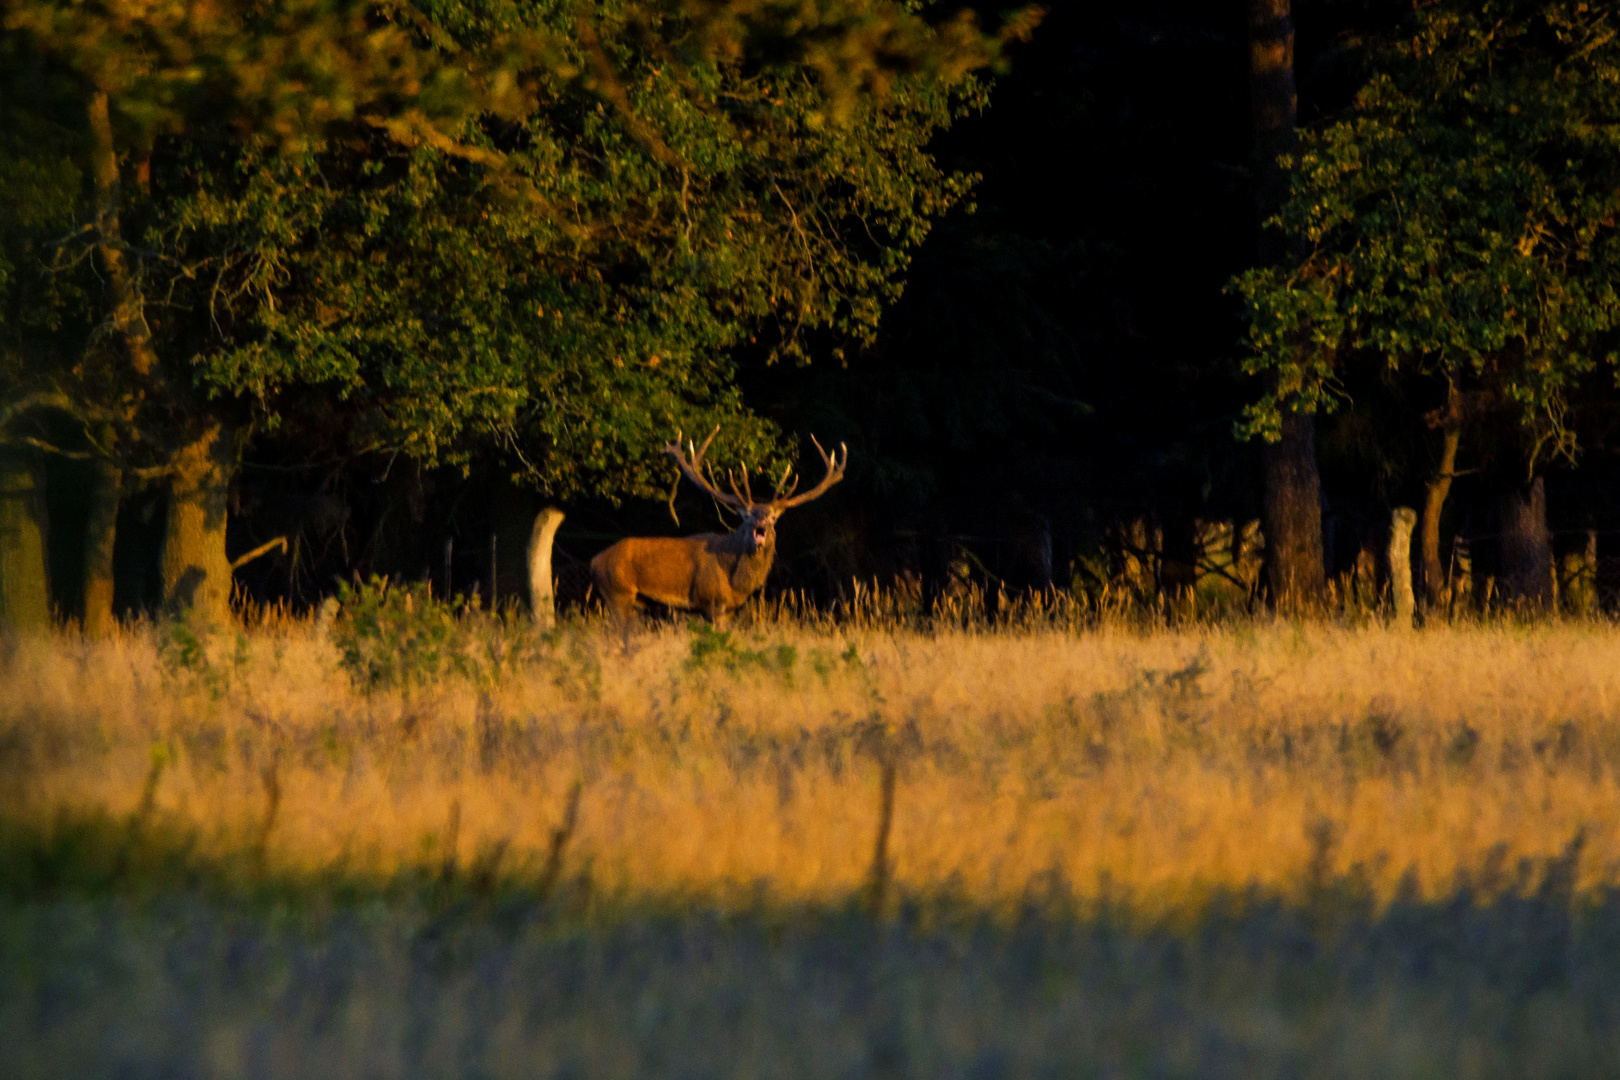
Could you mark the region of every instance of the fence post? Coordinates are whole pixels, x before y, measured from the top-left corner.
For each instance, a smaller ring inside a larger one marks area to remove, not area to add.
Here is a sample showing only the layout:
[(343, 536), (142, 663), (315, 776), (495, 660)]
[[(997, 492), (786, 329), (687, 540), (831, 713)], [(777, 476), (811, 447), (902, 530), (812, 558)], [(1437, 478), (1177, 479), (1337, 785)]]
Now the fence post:
[(551, 627), (555, 621), (554, 587), (551, 562), (555, 535), (565, 515), (556, 507), (547, 507), (536, 516), (527, 553), (528, 558), (531, 611), (536, 622), (544, 627)]
[(1411, 535), (1416, 521), (1416, 512), (1409, 507), (1396, 507), (1392, 513), (1388, 552), (1391, 591), (1395, 612), (1395, 626), (1411, 628), (1415, 609), (1415, 600), (1412, 580), (1410, 550)]

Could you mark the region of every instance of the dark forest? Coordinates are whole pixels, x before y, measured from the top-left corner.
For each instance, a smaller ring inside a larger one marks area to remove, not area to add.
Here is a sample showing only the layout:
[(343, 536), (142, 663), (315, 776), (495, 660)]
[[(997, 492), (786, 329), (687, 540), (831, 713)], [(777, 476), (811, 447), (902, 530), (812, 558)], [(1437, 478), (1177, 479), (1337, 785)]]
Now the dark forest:
[[(1312, 329), (1310, 372), (1282, 396), (1259, 337), (1267, 265), (1307, 276), (1336, 240), (1261, 217), (1325, 195), (1274, 159), (1294, 135), (1263, 132), (1252, 13), (1239, 4), (1150, 2), (1119, 10), (1073, 1), (1012, 17), (982, 12), (978, 25), (1003, 27), (995, 58), (956, 80), (901, 73), (911, 97), (835, 123), (819, 152), (841, 154), (869, 122), (905, 124), (908, 143), (864, 189), (803, 191), (804, 198), (865, 200), (800, 267), (798, 316), (747, 282), (692, 282), (688, 299), (710, 314), (615, 330), (611, 293), (683, 292), (682, 271), (603, 249), (582, 260), (600, 289), (558, 301), (595, 326), (539, 343), (508, 307), (578, 282), (566, 260), (525, 271), (518, 231), (446, 256), (442, 235), (466, 206), (353, 239), (370, 264), (400, 262), (420, 271), (327, 298), (320, 283), (354, 266), (308, 258), (313, 217), (347, 213), (288, 184), (269, 197), (226, 182), (309, 153), (313, 168), (354, 170), (353, 198), (398, 198), (361, 178), (435, 167), (442, 199), (499, 167), (350, 133), (276, 160), (275, 117), (251, 100), (233, 128), (170, 102), (168, 119), (140, 113), (140, 84), (108, 135), (127, 206), (125, 272), (153, 311), (149, 362), (130, 355), (110, 273), (94, 250), (96, 193), (63, 68), (75, 61), (40, 31), (13, 36), (6, 339), (6, 428), (13, 517), (36, 519), (56, 618), (83, 618), (88, 591), (105, 608), (107, 567), (86, 569), (87, 528), (111, 543), (111, 610), (128, 616), (178, 602), (162, 569), (178, 460), (206, 415), (221, 417), (236, 456), (222, 480), (228, 557), (276, 545), (234, 573), (239, 598), (308, 609), (342, 582), (377, 575), (520, 602), (529, 524), (542, 504), (566, 511), (555, 552), (560, 600), (583, 602), (589, 557), (622, 534), (675, 532), (657, 451), (680, 428), (722, 422), (721, 463), (802, 461), (811, 435), (850, 448), (849, 478), (836, 497), (791, 518), (769, 586), (830, 601), (860, 582), (909, 582), (927, 598), (971, 580), (995, 595), (1035, 588), (1174, 596), (1217, 574), (1244, 605), (1288, 603), (1278, 574), (1301, 572), (1307, 602), (1388, 592), (1391, 513), (1410, 506), (1421, 519), (1410, 557), (1427, 611), (1493, 602), (1613, 604), (1613, 378), (1611, 206), (1578, 203), (1613, 177), (1613, 147), (1587, 146), (1573, 176), (1533, 176), (1496, 211), (1537, 229), (1534, 184), (1580, 187), (1552, 217), (1590, 250), (1537, 255), (1547, 277), (1525, 289), (1585, 291), (1553, 315), (1497, 327), (1441, 264), (1426, 267), (1465, 326), (1405, 327), (1395, 315)], [(1299, 128), (1326, 154), (1336, 130), (1371, 121), (1379, 79), (1407, 80), (1444, 110), (1467, 96), (1407, 56), (1425, 33), (1467, 65), (1468, 39), (1398, 2), (1317, 0), (1298, 4), (1288, 31)], [(1502, 51), (1504, 93), (1532, 93), (1562, 47), (1529, 5), (1499, 5), (1526, 25)], [(1314, 460), (1315, 478), (1288, 497), (1311, 513), (1291, 527), (1268, 506), (1268, 454)], [(682, 387), (601, 377), (622, 351), (683, 351)], [(749, 217), (760, 178), (714, 176), (706, 228)], [(546, 119), (566, 134), (602, 84), (553, 76)], [(460, 103), (483, 143), (527, 147), (495, 102)], [(427, 302), (444, 275), (480, 280), (494, 268), (503, 280), (443, 311)], [(1558, 153), (1550, 137), (1522, 126), (1503, 135), (1502, 153)], [(1446, 220), (1430, 233), (1463, 260), (1477, 222)], [(1332, 193), (1359, 203), (1338, 232), (1382, 227), (1367, 193)], [(104, 403), (136, 392), (142, 416), (60, 404), (85, 393)], [(255, 213), (286, 214), (277, 252), (243, 223)], [(615, 221), (644, 195), (595, 192), (595, 213)], [(164, 371), (161, 390), (129, 390), (118, 366)], [(717, 507), (683, 492), (682, 519), (712, 528)], [(627, 151), (644, 163), (675, 153), (644, 131)], [(1266, 409), (1289, 429), (1314, 426), (1311, 445), (1261, 429)], [(525, 373), (513, 351), (578, 352)], [(612, 417), (589, 416), (591, 394), (620, 403)], [(852, 235), (876, 208), (890, 231)], [(381, 328), (389, 304), (416, 336)], [(497, 399), (499, 416), (445, 403)], [(10, 591), (32, 555), (6, 562)], [(117, 477), (115, 524), (105, 501), (109, 473)], [(1385, 308), (1431, 302), (1384, 293)], [(1594, 80), (1611, 57), (1585, 53)], [(1593, 123), (1613, 103), (1586, 98)], [(1557, 379), (1520, 378), (1526, 364)]]

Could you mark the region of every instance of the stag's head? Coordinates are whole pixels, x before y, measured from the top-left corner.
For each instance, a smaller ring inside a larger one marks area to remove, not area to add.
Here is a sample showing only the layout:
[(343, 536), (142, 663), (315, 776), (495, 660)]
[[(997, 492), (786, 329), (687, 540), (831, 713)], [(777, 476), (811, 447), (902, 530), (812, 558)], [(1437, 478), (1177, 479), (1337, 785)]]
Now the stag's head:
[(812, 441), (825, 466), (825, 476), (815, 487), (797, 495), (798, 479), (791, 468), (785, 471), (768, 500), (758, 501), (752, 496), (747, 463), (735, 472), (728, 470), (725, 475), (729, 492), (722, 490), (702, 458), (720, 429), (718, 425), (700, 448), (688, 442), (684, 451), (678, 433), (676, 442), (665, 445), (664, 451), (674, 459), (684, 475), (716, 500), (740, 513), (742, 520), (734, 533), (748, 555), (774, 552), (776, 522), (784, 511), (817, 498), (842, 479), (847, 463), (847, 447), (841, 444), (838, 452), (828, 454), (812, 436)]
[(775, 522), (781, 511), (769, 503), (750, 507), (745, 513), (738, 529), (745, 541), (747, 553), (752, 554), (764, 549), (775, 549)]

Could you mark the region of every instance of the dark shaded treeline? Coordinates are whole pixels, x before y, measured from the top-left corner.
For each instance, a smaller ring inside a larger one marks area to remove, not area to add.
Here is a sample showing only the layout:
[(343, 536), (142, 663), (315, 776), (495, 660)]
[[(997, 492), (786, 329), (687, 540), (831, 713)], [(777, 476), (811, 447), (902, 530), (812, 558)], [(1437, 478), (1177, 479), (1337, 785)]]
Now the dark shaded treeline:
[[(965, 573), (990, 585), (1098, 588), (1138, 555), (1165, 588), (1192, 583), (1203, 523), (1259, 519), (1264, 488), (1260, 445), (1235, 439), (1233, 426), (1259, 385), (1237, 370), (1244, 322), (1226, 283), (1258, 259), (1246, 4), (1159, 0), (1121, 8), (1075, 1), (1054, 3), (1036, 36), (1017, 50), (986, 111), (960, 124), (938, 144), (943, 164), (982, 173), (974, 212), (955, 211), (933, 230), (876, 345), (837, 361), (825, 336), (807, 366), (743, 358), (745, 400), (784, 429), (851, 446), (849, 482), (785, 527), (772, 588), (808, 589), (828, 600), (857, 579), (916, 577), (931, 594)], [(541, 497), (510, 482), (509, 462), (484, 457), (470, 470), (423, 470), (408, 459), (346, 458), (338, 418), (313, 417), (255, 442), (232, 496), (231, 553), (286, 533), (293, 544), (238, 571), (238, 581), (254, 599), (308, 605), (352, 574), (416, 578), (488, 596), (493, 554), (499, 595), (524, 594), (523, 548)], [(1442, 443), (1423, 416), (1446, 403), (1444, 385), (1415, 378), (1392, 379), (1371, 363), (1344, 369), (1348, 405), (1318, 423), (1325, 563), (1330, 579), (1370, 566), (1396, 506), (1420, 507)], [(1397, 0), (1301, 0), (1294, 7), (1300, 123), (1339, 116), (1366, 75), (1368, 46), (1395, 32), (1411, 5)], [(1598, 371), (1574, 401), (1582, 454), (1545, 468), (1546, 505), (1556, 556), (1596, 544), (1606, 557), (1620, 528), (1610, 375)], [(1497, 574), (1500, 495), (1522, 481), (1508, 431), (1483, 424), (1464, 440), (1442, 528), (1449, 567), (1460, 565), (1451, 538), (1462, 536), (1479, 579)], [(684, 490), (679, 530), (659, 502), (571, 504), (557, 543), (561, 598), (583, 597), (585, 560), (619, 535), (714, 528), (714, 509)], [(118, 606), (128, 612), (156, 605), (163, 494), (155, 489), (126, 497), (118, 527)], [(75, 610), (85, 465), (55, 459), (49, 469), (53, 601), (63, 613)]]

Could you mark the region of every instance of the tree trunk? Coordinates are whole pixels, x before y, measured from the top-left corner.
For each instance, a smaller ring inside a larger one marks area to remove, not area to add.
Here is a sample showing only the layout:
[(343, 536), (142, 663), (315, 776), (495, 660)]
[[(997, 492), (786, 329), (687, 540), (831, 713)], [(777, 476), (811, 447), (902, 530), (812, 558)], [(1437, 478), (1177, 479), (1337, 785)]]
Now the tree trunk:
[(535, 621), (546, 628), (552, 626), (555, 620), (554, 591), (551, 559), (555, 535), (565, 515), (555, 507), (547, 507), (538, 514), (535, 520), (528, 548), (528, 560), (531, 608)]
[(1548, 529), (1544, 481), (1538, 476), (1527, 488), (1505, 493), (1499, 503), (1500, 562), (1499, 587), (1506, 600), (1531, 608), (1546, 609), (1553, 603), (1552, 555), (1551, 535)]
[(8, 633), (42, 633), (50, 627), (50, 617), (44, 537), (43, 502), (37, 489), (37, 476), (26, 455), (0, 448), (0, 631)]
[(1432, 612), (1444, 612), (1449, 604), (1447, 576), (1440, 554), (1440, 519), (1454, 476), (1461, 431), (1460, 424), (1453, 423), (1445, 428), (1441, 460), (1436, 475), (1428, 482), (1421, 524), (1420, 545), (1424, 594), (1427, 608)]
[(89, 495), (89, 506), (84, 549), (84, 605), (83, 630), (88, 637), (104, 637), (111, 632), (115, 624), (113, 607), (114, 591), (114, 551), (118, 510), (121, 498), (122, 472), (110, 462), (97, 461)]
[[(1319, 478), (1315, 456), (1313, 416), (1285, 410), (1280, 441), (1267, 446), (1264, 453), (1265, 493), (1264, 499), (1268, 578), (1273, 603), (1285, 613), (1306, 610), (1319, 606), (1325, 586)], [(1277, 159), (1295, 147), (1297, 108), (1294, 68), (1294, 39), (1290, 0), (1249, 0), (1251, 120), (1255, 166), (1255, 206), (1259, 228), (1257, 254), (1262, 265), (1281, 263), (1293, 255), (1294, 240), (1264, 223), (1278, 212), (1288, 192), (1288, 179)]]
[(225, 545), (229, 485), (237, 462), (233, 434), (217, 422), (210, 425), (200, 438), (178, 450), (171, 462), (170, 496), (162, 559), (162, 575), (165, 607), (172, 613), (209, 626), (224, 626), (230, 619), (232, 572)]
[(1417, 514), (1409, 507), (1398, 507), (1393, 511), (1387, 553), (1391, 594), (1395, 616), (1395, 625), (1406, 628), (1411, 628), (1415, 609), (1415, 601), (1411, 575), (1410, 541)]
[(97, 249), (106, 281), (113, 329), (126, 348), (130, 363), (136, 374), (144, 378), (153, 377), (157, 368), (157, 360), (144, 315), (144, 303), (138, 284), (127, 265), (122, 243), (119, 216), (121, 193), (118, 158), (111, 128), (107, 93), (98, 90), (92, 94), (88, 108), (88, 117), (91, 134), (91, 170), (95, 186)]
[[(111, 124), (108, 95), (99, 89), (92, 94), (86, 111), (90, 133), (90, 170), (94, 186), (97, 253), (104, 280), (113, 336), (123, 344), (130, 369), (142, 380), (152, 385), (161, 381), (156, 355), (144, 314), (144, 301), (136, 274), (131, 271), (123, 245), (120, 220), (121, 186), (118, 155)], [(113, 627), (113, 552), (122, 476), (113, 463), (99, 465), (91, 501), (85, 546), (85, 592), (84, 633), (93, 637), (105, 635)]]
[(1264, 508), (1267, 578), (1273, 604), (1284, 613), (1299, 613), (1319, 605), (1325, 585), (1319, 479), (1314, 448), (1314, 417), (1307, 414), (1284, 412), (1280, 441), (1264, 447), (1265, 485)]
[(1255, 171), (1254, 197), (1260, 230), (1258, 256), (1262, 265), (1277, 264), (1290, 254), (1296, 242), (1278, 229), (1266, 227), (1264, 223), (1279, 211), (1288, 193), (1288, 179), (1278, 162), (1279, 156), (1293, 151), (1296, 143), (1297, 100), (1294, 69), (1294, 33), (1291, 16), (1291, 0), (1249, 0), (1251, 122)]

